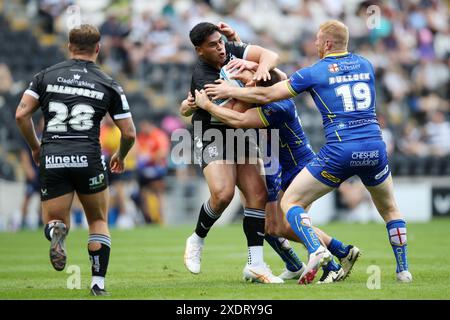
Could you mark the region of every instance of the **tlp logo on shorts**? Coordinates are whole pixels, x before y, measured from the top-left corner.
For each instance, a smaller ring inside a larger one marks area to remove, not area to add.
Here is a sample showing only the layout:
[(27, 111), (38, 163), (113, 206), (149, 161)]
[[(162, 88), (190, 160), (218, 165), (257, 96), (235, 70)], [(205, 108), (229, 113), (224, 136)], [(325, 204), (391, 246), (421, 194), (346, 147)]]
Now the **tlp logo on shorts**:
[(103, 186), (105, 181), (105, 177), (103, 173), (102, 173), (95, 177), (89, 178), (89, 186), (91, 190), (99, 188)]
[(75, 168), (88, 167), (88, 160), (87, 156), (83, 155), (59, 156), (52, 155), (50, 156), (46, 156), (45, 159), (45, 169), (64, 168)]

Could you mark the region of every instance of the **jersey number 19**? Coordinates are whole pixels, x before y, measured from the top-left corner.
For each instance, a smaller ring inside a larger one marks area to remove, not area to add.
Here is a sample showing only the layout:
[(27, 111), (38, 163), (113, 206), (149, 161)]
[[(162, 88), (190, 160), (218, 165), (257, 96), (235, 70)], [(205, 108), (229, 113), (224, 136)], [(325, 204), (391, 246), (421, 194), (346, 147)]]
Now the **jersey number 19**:
[(344, 107), (344, 112), (350, 112), (355, 111), (355, 101), (356, 103), (356, 110), (365, 110), (369, 108), (372, 102), (371, 92), (368, 84), (364, 82), (358, 82), (353, 85), (345, 84), (335, 88), (336, 95), (341, 96)]

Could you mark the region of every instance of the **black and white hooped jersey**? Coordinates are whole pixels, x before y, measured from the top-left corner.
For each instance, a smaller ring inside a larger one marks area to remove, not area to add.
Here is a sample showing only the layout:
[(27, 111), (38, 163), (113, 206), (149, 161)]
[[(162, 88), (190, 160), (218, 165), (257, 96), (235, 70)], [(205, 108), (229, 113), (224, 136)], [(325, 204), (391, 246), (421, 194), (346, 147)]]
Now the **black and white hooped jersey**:
[(100, 123), (102, 119), (108, 112), (114, 120), (124, 119), (131, 117), (130, 109), (122, 87), (114, 80), (103, 72), (94, 62), (84, 60), (73, 59), (54, 65), (36, 74), (25, 93), (38, 99), (45, 119), (45, 126), (42, 138), (42, 144), (46, 150), (55, 153), (75, 153), (81, 151), (88, 153), (95, 153), (100, 152), (99, 136), (100, 132)]

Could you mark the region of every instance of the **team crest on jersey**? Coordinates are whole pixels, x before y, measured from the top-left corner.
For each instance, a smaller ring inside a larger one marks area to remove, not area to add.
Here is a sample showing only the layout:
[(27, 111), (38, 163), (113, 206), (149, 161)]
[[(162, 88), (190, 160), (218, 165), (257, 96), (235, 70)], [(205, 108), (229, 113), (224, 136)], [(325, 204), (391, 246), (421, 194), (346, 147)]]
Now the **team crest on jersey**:
[(328, 67), (329, 72), (334, 73), (338, 72), (339, 70), (339, 68), (337, 64), (335, 63), (331, 64), (329, 64)]

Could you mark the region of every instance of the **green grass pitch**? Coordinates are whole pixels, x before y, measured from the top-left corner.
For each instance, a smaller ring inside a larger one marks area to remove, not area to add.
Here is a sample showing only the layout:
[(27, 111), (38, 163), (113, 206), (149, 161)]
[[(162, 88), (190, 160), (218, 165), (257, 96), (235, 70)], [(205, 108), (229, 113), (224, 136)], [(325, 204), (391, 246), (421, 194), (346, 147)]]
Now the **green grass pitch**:
[[(383, 224), (331, 224), (322, 226), (325, 231), (343, 241), (359, 246), (364, 252), (347, 281), (326, 285), (299, 286), (295, 280), (279, 285), (266, 285), (246, 283), (241, 279), (247, 256), (246, 244), (241, 224), (213, 228), (207, 239), (202, 261), (202, 272), (198, 275), (190, 274), (183, 265), (185, 239), (193, 231), (193, 226), (172, 227), (154, 226), (126, 231), (112, 230), (112, 253), (106, 283), (112, 299), (240, 299), (244, 300), (301, 299), (450, 299), (450, 219), (438, 219), (426, 224), (408, 224), (408, 244), (410, 269), (414, 277), (414, 282), (410, 284), (400, 284), (395, 282), (395, 261)], [(65, 271), (57, 272), (50, 265), (48, 256), (49, 242), (44, 238), (43, 231), (39, 230), (14, 233), (0, 233), (0, 299), (95, 299), (89, 296), (90, 266), (87, 251), (87, 230), (72, 230), (67, 239), (68, 261)], [(367, 271), (370, 265), (378, 265), (381, 271), (381, 289), (368, 290), (367, 283), (370, 276)], [(266, 260), (276, 275), (282, 271), (283, 263), (266, 243), (264, 251)], [(81, 289), (67, 289), (67, 279), (73, 275), (66, 272), (71, 265), (79, 266), (81, 273)], [(298, 244), (294, 244), (296, 252), (306, 262), (306, 250)]]

